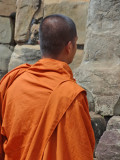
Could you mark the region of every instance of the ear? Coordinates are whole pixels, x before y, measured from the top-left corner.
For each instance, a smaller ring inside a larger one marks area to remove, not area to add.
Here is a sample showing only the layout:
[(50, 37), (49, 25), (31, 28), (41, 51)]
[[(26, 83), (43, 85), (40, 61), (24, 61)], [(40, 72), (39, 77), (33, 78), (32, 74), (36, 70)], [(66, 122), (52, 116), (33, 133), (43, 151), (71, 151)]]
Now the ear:
[(66, 46), (66, 50), (67, 54), (70, 54), (72, 50), (72, 42), (70, 40)]

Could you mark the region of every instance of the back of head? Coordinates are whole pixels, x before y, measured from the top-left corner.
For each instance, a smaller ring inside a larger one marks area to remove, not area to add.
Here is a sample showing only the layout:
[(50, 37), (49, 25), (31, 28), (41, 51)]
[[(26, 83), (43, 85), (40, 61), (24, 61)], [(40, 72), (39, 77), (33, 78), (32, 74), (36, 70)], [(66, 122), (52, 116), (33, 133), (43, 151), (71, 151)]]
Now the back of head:
[(63, 49), (67, 44), (69, 41), (73, 41), (76, 36), (77, 36), (75, 23), (68, 17), (63, 15), (57, 14), (53, 14), (55, 15), (51, 15), (44, 18), (41, 23), (39, 32), (40, 40), (40, 46), (42, 54), (46, 56), (47, 55), (53, 56), (56, 57)]

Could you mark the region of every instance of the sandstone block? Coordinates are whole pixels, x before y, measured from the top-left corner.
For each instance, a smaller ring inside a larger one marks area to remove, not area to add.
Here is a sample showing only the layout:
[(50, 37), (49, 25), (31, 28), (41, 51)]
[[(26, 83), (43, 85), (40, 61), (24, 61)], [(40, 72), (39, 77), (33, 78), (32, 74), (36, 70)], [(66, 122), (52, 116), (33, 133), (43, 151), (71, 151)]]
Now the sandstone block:
[(10, 58), (12, 54), (12, 50), (11, 52), (10, 46), (8, 46), (0, 44), (0, 80), (8, 71), (8, 66), (10, 59)]
[(86, 43), (85, 44), (85, 55), (81, 64), (77, 70), (75, 74), (75, 78), (77, 79), (77, 82), (85, 88), (93, 95), (95, 103), (95, 112), (105, 116), (120, 115), (120, 60), (120, 44), (119, 46), (120, 38), (120, 29), (119, 31), (120, 25), (120, 12), (118, 12), (120, 6), (120, 2), (116, 1), (107, 0), (99, 1), (91, 0), (89, 9), (88, 14)]
[(10, 16), (12, 13), (16, 12), (16, 0), (8, 0), (10, 1), (5, 0), (1, 0), (0, 3), (0, 15), (5, 16)]
[(39, 8), (35, 14), (34, 17), (34, 19), (38, 19), (37, 20), (41, 18), (43, 18), (44, 14), (44, 0), (40, 0), (39, 3)]
[(11, 42), (13, 39), (13, 25), (11, 19), (6, 17), (0, 17), (0, 43), (11, 43)]
[(16, 46), (13, 53), (12, 54), (9, 65), (9, 71), (18, 66), (25, 63), (33, 64), (41, 58), (40, 48), (39, 45), (29, 46), (31, 45), (25, 45), (19, 46), (21, 45), (16, 45)]
[(52, 14), (58, 13), (59, 14), (63, 14), (70, 17), (71, 18), (75, 21), (77, 29), (78, 35), (78, 42), (76, 43), (80, 44), (84, 44), (86, 35), (86, 25), (88, 9), (89, 1), (73, 0), (62, 0), (58, 1), (54, 0), (50, 1), (48, 0), (44, 0), (44, 16), (46, 16)]
[(15, 32), (15, 38), (16, 42), (20, 43), (23, 42), (27, 42), (29, 38), (29, 34), (31, 33), (29, 33), (32, 20), (33, 19), (35, 14), (37, 13), (38, 15), (40, 14), (36, 12), (39, 10), (39, 9), (41, 5), (41, 0), (26, 0), (22, 1), (21, 0), (17, 1), (16, 19)]
[[(49, 4), (58, 3), (58, 4), (62, 2), (68, 2), (68, 0), (50, 0), (52, 1), (48, 0), (44, 0), (45, 5), (46, 4)], [(89, 2), (91, 0), (69, 0), (69, 2)]]

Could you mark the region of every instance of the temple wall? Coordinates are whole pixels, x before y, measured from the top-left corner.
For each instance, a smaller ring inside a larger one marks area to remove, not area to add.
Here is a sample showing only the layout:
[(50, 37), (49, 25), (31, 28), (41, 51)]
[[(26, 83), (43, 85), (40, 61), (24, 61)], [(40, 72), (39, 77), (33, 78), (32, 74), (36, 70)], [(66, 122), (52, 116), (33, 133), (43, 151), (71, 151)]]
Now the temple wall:
[[(87, 92), (88, 101), (91, 120), (95, 135), (96, 140), (96, 144), (95, 157), (99, 160), (120, 160), (120, 0), (104, 0), (100, 1), (90, 0), (11, 0), (7, 1), (3, 0), (0, 3), (0, 79), (9, 71), (19, 65), (24, 63), (28, 63), (32, 64), (39, 60), (41, 56), (40, 48), (38, 44), (38, 32), (41, 21), (44, 17), (51, 14), (58, 13), (66, 15), (72, 18), (75, 22), (77, 27), (78, 37), (77, 48), (77, 52), (75, 58), (70, 66), (73, 72), (78, 84), (85, 88)], [(114, 135), (115, 139), (111, 140)]]
[[(25, 1), (19, 0), (11, 0), (7, 1), (3, 0), (4, 1), (0, 1), (0, 80), (6, 72), (23, 63), (33, 63), (38, 60), (38, 58), (42, 55), (39, 52), (39, 56), (37, 55), (39, 46), (38, 45), (38, 32), (40, 23), (43, 17), (47, 16), (47, 15), (56, 13), (60, 14), (64, 14), (72, 18), (75, 22), (77, 27), (78, 35), (78, 48), (77, 52), (76, 57), (73, 62), (74, 63), (70, 65), (73, 71), (76, 67), (78, 67), (83, 57), (83, 51), (86, 35), (86, 26), (89, 0), (50, 0), (52, 1), (46, 0), (23, 0)], [(21, 57), (25, 54), (30, 58), (23, 58)], [(29, 52), (35, 52), (37, 53), (32, 55), (32, 58)]]

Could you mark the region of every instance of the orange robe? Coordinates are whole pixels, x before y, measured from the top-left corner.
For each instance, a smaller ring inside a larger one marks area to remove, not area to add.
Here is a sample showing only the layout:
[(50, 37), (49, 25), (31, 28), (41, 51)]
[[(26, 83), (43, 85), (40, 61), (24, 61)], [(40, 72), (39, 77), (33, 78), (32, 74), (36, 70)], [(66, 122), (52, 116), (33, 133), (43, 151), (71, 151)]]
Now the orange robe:
[(83, 88), (76, 84), (75, 80), (73, 78), (72, 71), (66, 63), (52, 59), (42, 59), (33, 65), (22, 65), (18, 67), (10, 72), (1, 80), (0, 87), (0, 107), (1, 121), (0, 128), (1, 132), (0, 141), (1, 146), (0, 151), (1, 158), (2, 160), (2, 153), (5, 153), (4, 160), (93, 160), (93, 154), (94, 146), (95, 142), (94, 135), (89, 114), (88, 105), (86, 97), (86, 93)]

